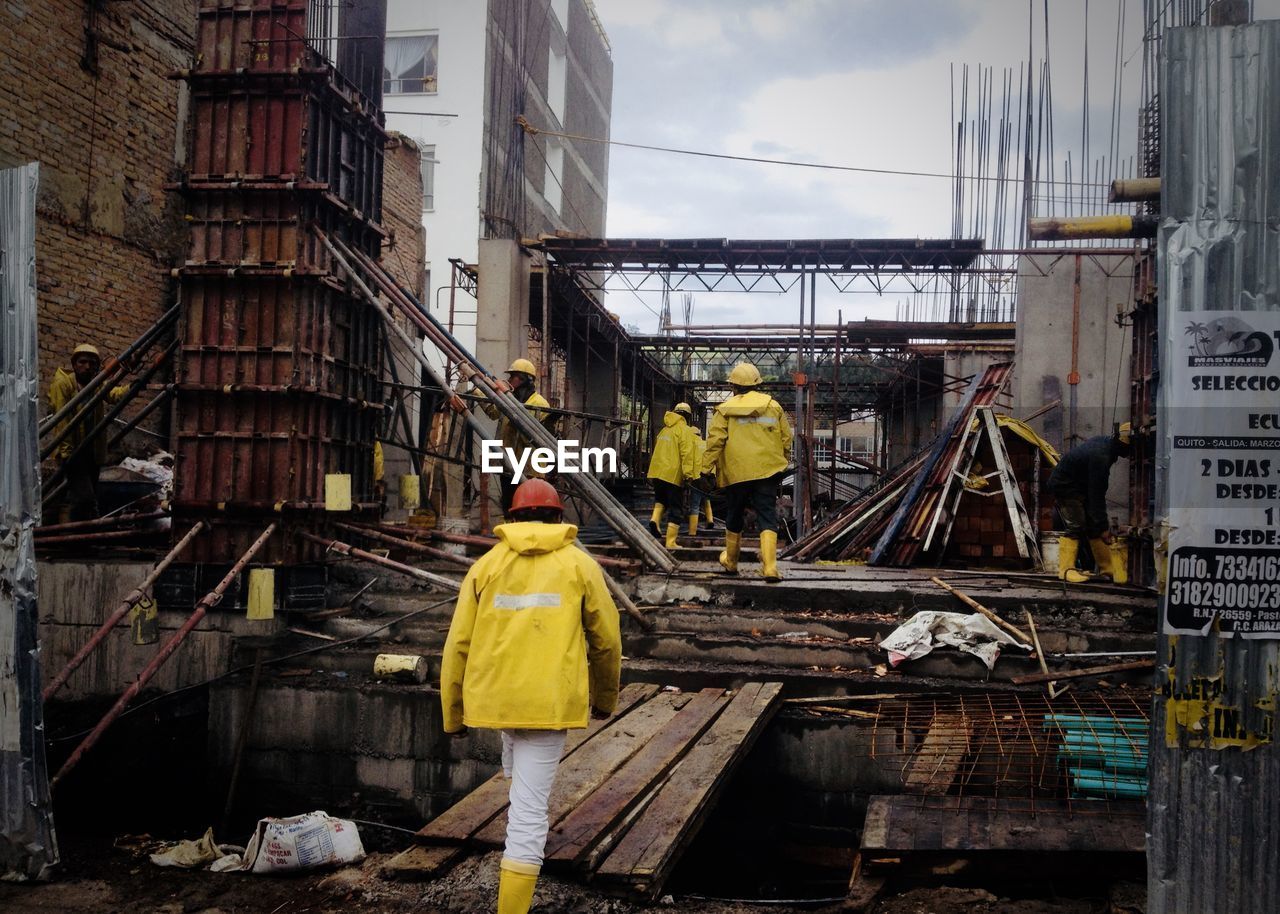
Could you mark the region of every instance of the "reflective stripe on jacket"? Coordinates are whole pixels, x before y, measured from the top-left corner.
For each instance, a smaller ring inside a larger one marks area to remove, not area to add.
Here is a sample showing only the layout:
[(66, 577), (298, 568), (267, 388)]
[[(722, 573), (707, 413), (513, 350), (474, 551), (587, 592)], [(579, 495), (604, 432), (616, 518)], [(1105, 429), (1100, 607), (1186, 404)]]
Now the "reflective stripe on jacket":
[(792, 433), (784, 411), (775, 400), (762, 392), (750, 391), (730, 398), (717, 406), (709, 426), (702, 466), (702, 473), (716, 473), (718, 485), (722, 487), (742, 482), (768, 478), (787, 469), (792, 440)]
[(443, 651), (440, 688), (445, 732), (457, 732), (461, 727), (545, 729), (581, 728), (587, 725), (590, 705), (610, 713), (616, 707), (621, 657), (618, 610), (606, 586), (600, 565), (573, 544), (578, 531), (575, 525), (517, 522), (494, 527), (500, 542), (476, 562), (465, 577)]

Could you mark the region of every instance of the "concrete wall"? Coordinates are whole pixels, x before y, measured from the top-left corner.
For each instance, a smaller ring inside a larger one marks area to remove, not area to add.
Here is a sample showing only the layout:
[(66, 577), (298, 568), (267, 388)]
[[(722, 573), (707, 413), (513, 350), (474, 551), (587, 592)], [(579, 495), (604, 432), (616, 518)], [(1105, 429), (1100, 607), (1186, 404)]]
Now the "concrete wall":
[[(38, 587), (41, 671), (45, 686), (63, 668), (69, 659), (84, 645), (125, 595), (133, 591), (153, 567), (149, 562), (42, 561), (38, 567)], [(274, 634), (283, 628), (282, 616), (269, 621), (249, 622), (233, 610), (229, 599), (222, 608), (207, 615), (150, 682), (150, 687), (164, 691), (203, 682), (231, 669), (233, 641), (237, 636)], [(59, 701), (119, 695), (155, 656), (158, 649), (185, 621), (189, 613), (175, 611), (159, 613), (159, 642), (135, 646), (127, 617), (71, 677), (58, 696)]]
[[(1013, 384), (1014, 415), (1024, 416), (1059, 398), (1063, 405), (1032, 423), (1044, 438), (1062, 452), (1091, 436), (1111, 433), (1114, 423), (1129, 421), (1132, 342), (1127, 316), (1122, 326), (1116, 316), (1130, 312), (1133, 292), (1133, 259), (1131, 253), (1094, 253), (1063, 250), (1025, 256), (1019, 260), (1015, 378)], [(1113, 518), (1128, 522), (1128, 477), (1123, 468), (1112, 473), (1108, 500)], [(1079, 279), (1079, 320), (1074, 438), (1071, 400), (1072, 340), (1077, 264)]]
[(529, 261), (516, 241), (492, 239), (480, 242), (480, 280), (478, 286), (477, 340), (475, 354), (481, 363), (496, 373), (503, 372), (514, 359), (525, 356), (528, 336)]
[[(241, 805), (259, 815), (295, 814), (301, 808), (372, 812), (388, 822), (423, 823), (439, 814), (494, 773), (500, 765), (501, 749), (497, 731), (475, 730), (457, 740), (442, 733), (438, 692), (434, 688), (345, 683), (329, 674), (317, 674), (304, 685), (267, 679), (263, 682), (247, 738), (242, 765)], [(215, 779), (228, 777), (247, 699), (247, 685), (242, 682), (216, 686), (210, 694), (209, 749)]]

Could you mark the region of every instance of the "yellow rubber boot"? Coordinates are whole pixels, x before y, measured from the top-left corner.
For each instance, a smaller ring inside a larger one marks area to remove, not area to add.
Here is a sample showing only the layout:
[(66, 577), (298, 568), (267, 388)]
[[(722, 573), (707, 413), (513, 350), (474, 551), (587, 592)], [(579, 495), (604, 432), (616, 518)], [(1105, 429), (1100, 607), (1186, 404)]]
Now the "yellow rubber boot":
[(1090, 548), (1096, 567), (1096, 575), (1101, 578), (1113, 579), (1113, 567), (1114, 563), (1110, 546), (1100, 538), (1094, 538), (1089, 541)]
[(714, 522), (713, 508), (709, 496), (704, 502), (704, 508), (705, 520), (708, 525), (712, 525)]
[(1089, 576), (1075, 568), (1078, 553), (1079, 541), (1072, 537), (1063, 537), (1059, 539), (1058, 562), (1058, 578), (1071, 583), (1082, 583), (1089, 580)]
[(760, 533), (760, 547), (761, 569), (765, 581), (771, 583), (781, 582), (782, 578), (778, 570), (776, 557), (777, 549), (777, 532), (766, 530)]
[(719, 554), (719, 561), (726, 574), (733, 575), (738, 574), (738, 562), (740, 550), (740, 533), (726, 532), (725, 539), (725, 549)]
[(497, 914), (527, 914), (530, 908), (540, 868), (536, 865), (514, 860), (503, 858), (500, 865), (500, 878), (497, 905)]
[(655, 504), (649, 525), (650, 532), (656, 537), (660, 537), (660, 526), (663, 516), (665, 510), (663, 504)]
[(665, 545), (668, 550), (674, 550), (678, 546), (677, 539), (679, 531), (679, 526), (674, 523), (668, 523), (666, 530), (666, 536)]
[(688, 517), (688, 534), (692, 537), (696, 536), (698, 532), (699, 522), (699, 516), (695, 514)]

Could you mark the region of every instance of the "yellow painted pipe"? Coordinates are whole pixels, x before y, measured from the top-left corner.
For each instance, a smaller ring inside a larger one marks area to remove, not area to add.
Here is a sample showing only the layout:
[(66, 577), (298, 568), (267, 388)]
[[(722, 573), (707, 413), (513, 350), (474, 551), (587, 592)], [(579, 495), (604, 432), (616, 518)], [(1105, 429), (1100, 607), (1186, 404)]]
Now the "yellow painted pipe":
[(1028, 219), (1028, 238), (1034, 241), (1141, 238), (1154, 238), (1159, 220), (1151, 216), (1107, 215), (1102, 216), (1071, 218), (1061, 218), (1049, 217)]

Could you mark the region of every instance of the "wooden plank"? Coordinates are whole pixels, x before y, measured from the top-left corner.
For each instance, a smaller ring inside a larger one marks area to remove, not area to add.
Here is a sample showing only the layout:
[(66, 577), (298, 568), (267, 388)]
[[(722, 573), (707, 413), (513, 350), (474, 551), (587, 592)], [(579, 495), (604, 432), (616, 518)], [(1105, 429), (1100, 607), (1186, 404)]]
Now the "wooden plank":
[(1016, 684), (1032, 684), (1108, 675), (1115, 673), (1155, 668), (1155, 658), (1143, 659), (1093, 667), (1022, 675), (1013, 677), (1011, 681)]
[[(558, 770), (548, 803), (548, 821), (552, 827), (567, 815), (661, 731), (691, 699), (691, 694), (664, 692), (631, 713), (618, 726), (610, 728), (569, 757)], [(486, 847), (504, 846), (507, 826), (506, 805), (498, 814), (472, 837), (472, 843)]]
[(911, 762), (904, 781), (904, 789), (909, 793), (946, 794), (957, 774), (968, 749), (970, 738), (970, 724), (963, 711), (944, 711), (938, 713), (931, 722), (923, 742)]
[(704, 736), (696, 743), (671, 775), (666, 785), (596, 871), (602, 877), (625, 880), (651, 898), (657, 898), (680, 855), (698, 833), (712, 805), (780, 705), (782, 683), (750, 683), (742, 688)]
[(1145, 820), (1140, 802), (1121, 807), (1113, 803), (1109, 814), (1090, 810), (1072, 815), (1069, 810), (1049, 804), (1035, 809), (1010, 808), (999, 800), (983, 797), (949, 798), (945, 804), (923, 803), (917, 798), (902, 796), (871, 796), (868, 807), (868, 821), (883, 822), (883, 827), (863, 830), (862, 851), (869, 855), (885, 852), (988, 851), (1039, 851), (1144, 853), (1145, 846)]
[(382, 868), (384, 878), (404, 880), (429, 880), (443, 874), (469, 851), (462, 845), (447, 845), (427, 846), (415, 844), (391, 858)]
[(550, 830), (544, 857), (549, 863), (578, 864), (601, 839), (632, 810), (653, 784), (663, 778), (711, 724), (729, 702), (722, 689), (703, 689), (675, 717), (620, 769)]
[[(488, 824), (505, 809), (508, 801), (509, 782), (500, 771), (434, 819), (415, 835), (415, 840), (421, 843), (457, 844), (465, 841)], [(587, 728), (569, 731), (565, 751), (566, 758), (595, 735), (627, 719), (632, 711), (646, 702), (658, 691), (658, 685), (635, 683), (622, 688), (614, 715), (606, 720), (592, 720)]]

